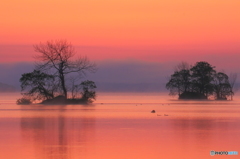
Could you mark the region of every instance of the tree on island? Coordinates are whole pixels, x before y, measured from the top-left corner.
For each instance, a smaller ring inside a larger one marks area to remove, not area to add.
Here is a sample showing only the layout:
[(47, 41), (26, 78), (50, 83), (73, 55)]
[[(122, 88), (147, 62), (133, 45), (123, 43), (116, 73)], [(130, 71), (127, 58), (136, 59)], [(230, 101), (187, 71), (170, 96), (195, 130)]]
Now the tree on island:
[[(81, 102), (91, 102), (95, 99), (96, 95), (94, 89), (96, 86), (93, 81), (85, 81), (88, 83), (90, 82), (95, 87), (91, 87), (91, 91), (92, 95), (84, 96), (85, 91), (83, 85), (84, 81), (78, 82), (86, 75), (87, 71), (92, 73), (96, 71), (96, 65), (88, 60), (88, 58), (84, 57), (73, 58), (76, 53), (72, 45), (64, 40), (58, 40), (54, 41), (48, 41), (45, 43), (41, 43), (37, 45), (34, 45), (34, 50), (38, 53), (35, 57), (36, 61), (35, 68), (33, 72), (23, 74), (20, 80), (21, 84), (22, 91), (27, 91), (22, 93), (24, 98), (34, 101), (36, 100), (41, 101), (51, 101), (55, 100), (57, 104), (56, 97), (57, 97), (66, 103), (71, 103), (74, 98), (74, 103)], [(67, 98), (69, 97), (68, 92), (72, 92), (72, 98)], [(76, 98), (76, 94), (82, 94), (81, 97)], [(16, 102), (21, 105), (20, 99)]]
[(50, 99), (54, 98), (54, 94), (56, 91), (56, 85), (54, 84), (55, 78), (53, 75), (51, 75), (41, 72), (38, 70), (34, 70), (33, 72), (29, 73), (24, 73), (20, 79), (21, 85), (21, 89), (22, 91), (26, 90), (28, 91), (22, 94), (27, 97), (27, 96), (32, 98), (34, 100), (43, 100)]
[(92, 81), (87, 80), (82, 82), (81, 82), (80, 86), (82, 87), (83, 92), (81, 92), (82, 96), (82, 99), (86, 101), (92, 102), (92, 100), (95, 100), (96, 96), (96, 92), (94, 90), (96, 87), (95, 83)]
[(236, 82), (238, 75), (237, 73), (230, 73), (229, 78), (229, 80), (232, 92), (231, 93), (231, 101), (233, 98), (234, 93), (238, 91), (239, 89), (239, 85), (236, 85)]
[(166, 85), (166, 88), (170, 90), (170, 95), (178, 95), (180, 96), (183, 92), (187, 92), (191, 91), (190, 88), (191, 90), (190, 83), (191, 85), (190, 78), (190, 70), (188, 70), (182, 69), (184, 70), (175, 71), (173, 75), (171, 75), (171, 77), (169, 81)]
[(214, 69), (215, 68), (208, 63), (206, 62), (197, 62), (195, 66), (194, 66), (190, 69), (191, 73), (191, 80), (193, 91), (194, 92), (199, 93), (197, 94), (202, 95), (207, 98), (207, 97), (213, 93), (213, 86), (211, 82), (213, 81), (213, 77), (216, 72)]
[[(180, 100), (181, 99), (207, 99), (211, 96), (214, 96), (215, 99), (220, 100), (227, 100), (228, 97), (232, 97), (234, 93), (233, 90), (233, 84), (231, 85), (229, 81), (229, 77), (224, 73), (215, 71), (213, 66), (206, 62), (197, 62), (194, 66), (190, 67), (178, 67), (182, 65), (178, 65), (178, 66), (175, 72), (171, 76), (166, 86), (167, 89), (170, 90), (170, 95), (178, 95)], [(235, 77), (234, 82), (235, 83), (236, 78)]]
[(233, 93), (231, 85), (230, 85), (228, 76), (225, 73), (219, 72), (214, 75), (213, 83), (214, 93), (215, 99), (224, 100), (228, 99), (227, 98), (227, 97), (232, 96)]

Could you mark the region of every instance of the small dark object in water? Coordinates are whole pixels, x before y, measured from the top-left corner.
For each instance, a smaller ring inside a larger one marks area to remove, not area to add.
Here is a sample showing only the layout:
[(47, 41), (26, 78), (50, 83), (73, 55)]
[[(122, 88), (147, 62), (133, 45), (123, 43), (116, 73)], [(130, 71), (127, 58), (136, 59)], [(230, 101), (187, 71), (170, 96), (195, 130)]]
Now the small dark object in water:
[(155, 113), (157, 111), (153, 110), (152, 109), (151, 113)]
[(169, 116), (166, 114), (164, 114), (164, 116)]

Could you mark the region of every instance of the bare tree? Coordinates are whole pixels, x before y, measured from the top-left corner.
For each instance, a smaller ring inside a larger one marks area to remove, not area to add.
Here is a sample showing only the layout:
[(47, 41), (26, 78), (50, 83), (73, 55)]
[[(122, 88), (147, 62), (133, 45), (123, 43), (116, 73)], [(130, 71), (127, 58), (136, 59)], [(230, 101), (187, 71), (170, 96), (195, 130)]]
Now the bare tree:
[(182, 61), (182, 62), (175, 66), (174, 70), (178, 72), (182, 70), (190, 70), (190, 66), (189, 63)]
[(184, 92), (190, 91), (190, 83), (191, 85), (190, 76), (190, 65), (186, 62), (182, 62), (180, 63), (174, 67), (174, 74), (170, 75), (172, 76), (168, 78), (168, 82), (169, 81), (166, 85), (166, 88), (170, 90), (170, 95), (174, 96), (178, 94), (179, 96)]
[(79, 82), (79, 78), (76, 78), (76, 76), (74, 77), (70, 77), (69, 82), (70, 80), (70, 90), (69, 90), (71, 93), (71, 98), (73, 99), (80, 98), (81, 91), (80, 93), (81, 88), (80, 84), (76, 84)]
[(34, 58), (37, 60), (36, 65), (36, 69), (45, 72), (49, 72), (58, 78), (60, 87), (62, 92), (66, 99), (67, 97), (67, 89), (68, 91), (66, 84), (66, 75), (73, 73), (78, 73), (79, 77), (85, 76), (86, 72), (95, 72), (96, 70), (96, 66), (95, 64), (90, 62), (86, 57), (78, 57), (77, 59), (73, 59), (74, 54), (75, 56), (75, 51), (72, 45), (65, 40), (57, 40), (55, 41), (48, 41), (45, 43), (41, 43), (37, 45), (34, 45), (34, 49), (39, 54)]
[(228, 97), (232, 95), (232, 91), (231, 86), (229, 82), (229, 78), (226, 73), (220, 72), (218, 72), (214, 74), (212, 82), (214, 91), (213, 93), (216, 99), (219, 100), (227, 100)]
[(237, 73), (230, 73), (229, 77), (229, 81), (231, 88), (231, 93), (232, 91), (231, 96), (231, 100), (233, 100), (234, 91), (235, 92), (239, 90), (239, 88), (236, 84), (236, 82), (238, 75)]

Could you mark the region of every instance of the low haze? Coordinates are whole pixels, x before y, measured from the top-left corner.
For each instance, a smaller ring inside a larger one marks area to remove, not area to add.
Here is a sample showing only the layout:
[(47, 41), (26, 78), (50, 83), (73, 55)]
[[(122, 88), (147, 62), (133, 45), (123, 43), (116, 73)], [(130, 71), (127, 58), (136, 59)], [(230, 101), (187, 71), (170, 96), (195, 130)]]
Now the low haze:
[[(176, 65), (181, 62), (174, 60), (176, 61), (160, 62), (148, 62), (137, 60), (124, 60), (108, 59), (110, 60), (95, 61), (98, 69), (96, 73), (88, 73), (85, 78), (90, 80), (94, 80), (96, 83), (99, 91), (111, 91), (116, 92), (120, 91), (143, 92), (159, 92), (166, 91), (165, 86), (167, 82), (168, 77), (172, 74)], [(21, 62), (23, 63), (15, 62), (17, 63), (0, 64), (0, 72), (1, 76), (0, 78), (0, 82), (7, 84), (14, 85), (19, 91), (20, 87), (19, 79), (23, 73), (31, 72), (34, 67), (34, 62)], [(217, 64), (216, 60), (210, 57), (206, 57), (202, 60), (213, 61), (212, 65), (216, 66), (216, 70), (225, 72), (229, 74), (233, 72), (239, 73), (239, 69), (232, 67), (233, 63), (218, 63), (220, 65), (214, 65), (214, 61)], [(218, 58), (219, 61), (224, 61), (222, 56), (221, 58)], [(231, 57), (233, 62), (235, 57)], [(238, 82), (240, 81), (239, 77), (237, 81)]]

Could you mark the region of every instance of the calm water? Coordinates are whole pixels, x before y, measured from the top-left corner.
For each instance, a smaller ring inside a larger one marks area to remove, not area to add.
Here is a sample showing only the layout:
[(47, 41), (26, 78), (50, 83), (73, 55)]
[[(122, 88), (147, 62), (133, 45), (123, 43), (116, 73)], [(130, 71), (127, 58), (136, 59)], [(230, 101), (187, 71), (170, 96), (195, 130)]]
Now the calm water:
[[(98, 95), (98, 100), (93, 104), (89, 106), (74, 105), (62, 106), (45, 106), (41, 105), (27, 106), (19, 106), (15, 104), (16, 94), (0, 94), (0, 158), (3, 159), (106, 159), (195, 159), (218, 158), (240, 158), (240, 154), (233, 156), (210, 156), (210, 150), (221, 151), (240, 151), (240, 98), (236, 97), (234, 101), (226, 101), (222, 102), (210, 101), (179, 101), (169, 97), (164, 94), (145, 94), (141, 93), (129, 94), (103, 93)], [(154, 109), (157, 113), (149, 113)]]

